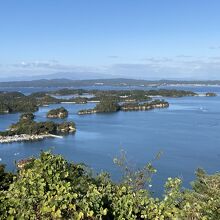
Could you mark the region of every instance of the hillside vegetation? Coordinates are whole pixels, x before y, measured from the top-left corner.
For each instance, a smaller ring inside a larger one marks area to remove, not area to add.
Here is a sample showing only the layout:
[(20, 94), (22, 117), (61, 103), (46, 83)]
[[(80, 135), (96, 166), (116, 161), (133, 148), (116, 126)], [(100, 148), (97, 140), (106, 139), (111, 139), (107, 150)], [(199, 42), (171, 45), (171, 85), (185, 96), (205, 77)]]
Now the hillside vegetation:
[[(116, 184), (110, 179), (108, 174), (100, 174), (93, 177), (85, 166), (68, 162), (61, 156), (54, 155), (49, 152), (43, 152), (38, 159), (27, 160), (26, 164), (15, 174), (5, 172), (4, 166), (0, 166), (0, 219), (84, 219), (88, 220), (103, 219), (130, 219), (146, 219), (150, 220), (173, 219), (189, 219), (193, 220), (210, 219), (215, 220), (220, 219), (220, 174), (208, 175), (202, 170), (198, 170), (196, 174), (196, 179), (193, 184), (192, 190), (183, 190), (181, 186), (181, 180), (178, 178), (169, 178), (165, 185), (164, 196), (160, 199), (152, 197), (150, 193), (144, 186), (150, 179), (151, 174), (156, 172), (151, 163), (147, 164), (142, 170), (136, 171), (132, 175), (125, 166), (125, 173), (124, 178), (121, 183)], [(120, 161), (116, 159), (116, 163), (123, 165)]]

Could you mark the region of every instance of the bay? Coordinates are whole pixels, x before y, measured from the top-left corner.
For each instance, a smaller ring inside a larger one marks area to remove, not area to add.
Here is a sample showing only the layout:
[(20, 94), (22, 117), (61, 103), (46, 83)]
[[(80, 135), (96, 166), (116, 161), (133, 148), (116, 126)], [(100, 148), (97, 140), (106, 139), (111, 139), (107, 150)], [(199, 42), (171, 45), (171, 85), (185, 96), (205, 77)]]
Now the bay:
[[(77, 131), (74, 135), (69, 135), (62, 138), (48, 139), (38, 142), (29, 142), (5, 144), (0, 144), (0, 154), (1, 162), (6, 164), (8, 170), (15, 170), (15, 164), (14, 162), (32, 155), (37, 156), (41, 150), (46, 150), (51, 149), (54, 153), (61, 154), (67, 159), (76, 162), (82, 162), (88, 165), (96, 172), (103, 170), (109, 172), (115, 181), (119, 180), (121, 174), (119, 169), (113, 163), (113, 158), (120, 154), (121, 149), (126, 150), (129, 162), (137, 167), (141, 167), (147, 162), (153, 159), (158, 152), (162, 151), (163, 153), (160, 159), (154, 163), (158, 171), (153, 180), (152, 189), (158, 194), (162, 194), (162, 186), (168, 177), (174, 177), (178, 176), (182, 178), (185, 187), (189, 187), (189, 183), (194, 179), (194, 172), (199, 166), (212, 173), (220, 170), (220, 96), (214, 97), (200, 97), (166, 98), (170, 103), (170, 107), (166, 109), (158, 109), (150, 111), (128, 112), (121, 112), (105, 114), (83, 115), (77, 115), (77, 111), (81, 109), (94, 107), (94, 104), (62, 104), (69, 112), (69, 116), (67, 120), (72, 120), (76, 123)], [(19, 114), (8, 114), (4, 115), (0, 115), (0, 130), (4, 130), (19, 118)], [(198, 92), (215, 92), (220, 93), (220, 87), (195, 87), (179, 88), (178, 89), (186, 89)], [(36, 120), (41, 121), (47, 120), (46, 116), (46, 112), (50, 109), (61, 106), (61, 104), (40, 108), (36, 115)], [(24, 93), (34, 92), (26, 89)], [(16, 90), (21, 91), (21, 88)]]

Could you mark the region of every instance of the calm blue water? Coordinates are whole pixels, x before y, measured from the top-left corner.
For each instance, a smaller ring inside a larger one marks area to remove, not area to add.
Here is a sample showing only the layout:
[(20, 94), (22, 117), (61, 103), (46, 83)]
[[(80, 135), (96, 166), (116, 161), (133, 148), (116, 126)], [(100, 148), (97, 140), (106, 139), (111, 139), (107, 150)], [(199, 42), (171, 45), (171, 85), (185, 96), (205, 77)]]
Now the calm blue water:
[[(96, 171), (104, 170), (110, 172), (116, 181), (120, 175), (118, 168), (114, 165), (112, 161), (115, 156), (119, 155), (121, 148), (127, 152), (128, 159), (137, 166), (140, 167), (153, 158), (160, 151), (164, 151), (161, 159), (154, 164), (159, 171), (154, 178), (153, 185), (153, 189), (157, 192), (161, 192), (161, 186), (168, 177), (181, 176), (184, 182), (184, 186), (188, 187), (190, 181), (194, 180), (194, 172), (196, 168), (201, 167), (212, 173), (220, 170), (220, 96), (215, 97), (201, 97), (169, 98), (170, 106), (168, 109), (164, 109), (142, 112), (121, 112), (109, 114), (103, 114), (78, 116), (76, 111), (86, 108), (92, 108), (94, 104), (79, 105), (73, 104), (62, 104), (69, 112), (68, 120), (74, 120), (77, 126), (77, 131), (75, 135), (69, 135), (62, 139), (47, 139), (40, 142), (33, 142), (5, 144), (0, 144), (0, 154), (1, 162), (7, 164), (8, 169), (15, 170), (14, 161), (33, 155), (38, 155), (41, 150), (53, 149), (53, 152), (64, 155), (69, 160), (86, 163)], [(11, 123), (17, 121), (19, 114), (10, 114), (8, 115), (0, 115), (0, 130), (6, 129)], [(61, 105), (51, 105), (48, 107), (42, 107), (36, 114), (36, 120), (42, 121), (46, 120), (46, 112), (51, 109)], [(187, 88), (199, 92), (214, 91), (220, 93), (220, 88), (198, 88)]]

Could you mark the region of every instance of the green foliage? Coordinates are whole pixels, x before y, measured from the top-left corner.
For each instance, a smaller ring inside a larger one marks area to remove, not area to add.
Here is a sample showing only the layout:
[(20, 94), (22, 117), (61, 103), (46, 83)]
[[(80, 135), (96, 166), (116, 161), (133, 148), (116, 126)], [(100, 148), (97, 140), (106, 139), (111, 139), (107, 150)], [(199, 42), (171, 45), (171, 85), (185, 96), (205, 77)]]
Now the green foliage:
[(161, 155), (161, 152), (159, 152), (153, 160), (149, 162), (141, 169), (137, 169), (134, 167), (132, 167), (132, 163), (130, 163), (127, 159), (126, 152), (122, 150), (120, 156), (115, 158), (114, 158), (113, 162), (121, 169), (123, 175), (122, 178), (122, 183), (130, 187), (135, 191), (137, 191), (141, 189), (145, 189), (148, 188), (152, 178), (152, 175), (156, 173), (158, 171), (154, 168), (153, 163), (154, 161), (159, 159)]
[(13, 179), (13, 174), (11, 173), (5, 172), (5, 165), (1, 164), (0, 165), (0, 190), (6, 190), (8, 189), (10, 184), (12, 183)]
[(107, 97), (103, 98), (100, 102), (100, 103), (97, 104), (95, 108), (96, 111), (101, 113), (110, 112), (115, 112), (119, 110), (120, 108), (118, 104), (111, 98)]
[(22, 115), (21, 113), (20, 120), (20, 121), (24, 121), (22, 122), (29, 121), (33, 121), (35, 117), (36, 116), (32, 113), (23, 113)]
[(149, 102), (143, 103), (125, 103), (120, 106), (120, 110), (125, 111), (133, 111), (146, 110), (150, 110), (156, 108), (165, 108), (169, 107), (169, 103), (163, 100), (154, 100)]
[(204, 170), (200, 169), (198, 169), (196, 173), (196, 179), (192, 184), (193, 191), (186, 191), (184, 198), (183, 209), (187, 211), (186, 213), (186, 217), (188, 218), (195, 219), (214, 219), (212, 220), (220, 219), (220, 173), (218, 173), (214, 175), (207, 175)]
[(62, 95), (60, 96), (65, 95), (77, 95), (75, 94), (79, 95), (83, 95), (82, 94), (87, 92), (86, 90), (82, 89), (72, 89), (64, 88), (66, 89), (61, 89), (57, 91), (52, 91), (49, 93), (56, 95)]
[(205, 95), (209, 97), (213, 97), (217, 96), (217, 94), (212, 92), (207, 92)]
[(60, 108), (50, 110), (49, 112), (48, 110), (47, 117), (50, 118), (63, 118), (61, 119), (68, 117), (68, 112), (64, 107), (60, 107)]
[[(219, 204), (220, 178), (219, 174), (210, 176), (203, 172), (198, 172), (192, 190), (181, 190), (181, 180), (177, 178), (169, 178), (165, 186), (165, 193), (164, 197), (160, 199), (151, 197), (148, 191), (144, 188), (135, 189), (132, 185), (122, 182), (118, 184), (113, 183), (107, 174), (101, 174), (97, 176), (92, 176), (88, 169), (84, 165), (69, 163), (62, 156), (54, 155), (49, 152), (43, 152), (38, 159), (28, 160), (24, 166), (12, 181), (8, 181), (8, 186), (0, 189), (0, 219), (82, 219), (89, 220), (104, 219), (108, 220), (113, 219), (126, 219), (130, 220), (141, 219), (156, 220), (167, 219), (191, 219), (195, 220), (206, 219), (218, 220), (220, 216), (219, 209)], [(3, 170), (0, 174), (7, 175)], [(154, 173), (154, 168), (149, 170)], [(121, 159), (118, 159), (119, 164)]]
[(74, 97), (76, 98), (71, 98), (67, 101), (73, 102), (77, 104), (86, 104), (88, 100), (88, 98), (84, 97)]
[[(149, 96), (179, 97), (188, 96), (194, 96), (198, 94), (190, 91), (176, 90), (152, 90), (148, 91), (140, 90), (110, 90), (106, 91), (94, 90), (70, 89), (62, 89), (62, 90), (46, 92), (39, 92), (33, 93), (27, 96), (19, 92), (0, 92), (0, 113), (21, 112), (33, 112), (37, 111), (39, 106), (51, 104), (56, 104), (60, 103), (64, 101), (68, 101), (78, 103), (86, 103), (89, 101), (100, 101), (96, 108), (97, 112), (112, 112), (116, 111), (120, 108), (117, 103), (122, 102), (145, 102), (153, 99)], [(89, 98), (81, 97), (74, 97), (67, 100), (59, 98), (53, 97), (53, 95), (81, 95), (85, 93), (94, 96)], [(215, 93), (207, 93), (206, 96), (213, 96)]]
[(171, 97), (180, 97), (189, 96), (193, 96), (197, 95), (197, 94), (191, 91), (179, 90), (174, 90), (160, 89), (158, 90), (151, 90), (147, 91), (147, 94), (150, 96), (156, 96)]
[(4, 113), (19, 112), (34, 112), (38, 110), (38, 108), (36, 100), (32, 98), (28, 97), (21, 93), (17, 92), (3, 92), (1, 93), (0, 94), (0, 113)]
[(46, 95), (37, 99), (38, 106), (39, 105), (44, 105), (53, 104), (57, 104), (61, 102), (62, 101), (63, 101), (62, 99), (58, 99), (47, 94)]
[(74, 122), (70, 122), (56, 123), (51, 121), (39, 122), (34, 121), (34, 115), (31, 113), (21, 114), (19, 121), (16, 123), (11, 125), (10, 127), (7, 131), (1, 132), (0, 131), (0, 135), (5, 136), (9, 136), (25, 134), (32, 135), (49, 134), (53, 134), (66, 133), (75, 132), (75, 124)]

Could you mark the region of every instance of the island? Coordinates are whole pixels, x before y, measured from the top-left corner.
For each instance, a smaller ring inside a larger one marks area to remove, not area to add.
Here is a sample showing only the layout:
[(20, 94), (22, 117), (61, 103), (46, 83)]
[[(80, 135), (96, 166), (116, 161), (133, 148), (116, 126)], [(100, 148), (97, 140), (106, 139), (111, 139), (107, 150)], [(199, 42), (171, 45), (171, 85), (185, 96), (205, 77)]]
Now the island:
[(88, 98), (84, 97), (74, 97), (76, 98), (71, 98), (67, 101), (70, 102), (77, 104), (86, 104), (88, 102)]
[(145, 111), (157, 108), (165, 108), (169, 107), (169, 103), (167, 101), (161, 100), (154, 100), (149, 102), (141, 103), (134, 103), (136, 102), (130, 103), (123, 103), (120, 105), (116, 102), (110, 99), (105, 99), (107, 100), (103, 100), (99, 103), (98, 103), (94, 109), (86, 109), (78, 111), (78, 114), (81, 115), (91, 114), (98, 113), (107, 113), (121, 111)]
[[(180, 90), (170, 89), (148, 90), (136, 90), (138, 89), (130, 90), (94, 90), (72, 89), (60, 89), (62, 90), (43, 92), (39, 92), (31, 94), (30, 97), (36, 98), (39, 105), (45, 104), (60, 103), (64, 103), (85, 104), (91, 102), (101, 102), (103, 99), (110, 98), (117, 102), (144, 102), (152, 100), (152, 97), (172, 97), (174, 98), (190, 96), (198, 96), (198, 94), (191, 91)], [(67, 96), (72, 95), (74, 97), (65, 99), (62, 97)]]
[(60, 108), (50, 110), (47, 114), (47, 118), (59, 118), (63, 119), (68, 117), (68, 112), (64, 107), (60, 107)]
[(84, 115), (89, 114), (93, 114), (97, 113), (97, 111), (94, 107), (94, 109), (86, 109), (80, 110), (78, 111), (78, 115)]
[(212, 92), (208, 92), (204, 95), (208, 97), (213, 97), (217, 96), (217, 94)]
[(167, 101), (161, 100), (155, 100), (150, 102), (144, 103), (129, 103), (123, 104), (120, 108), (121, 111), (145, 111), (158, 108), (167, 108), (169, 107), (169, 103)]
[[(139, 102), (137, 103), (147, 102), (159, 97), (163, 97), (176, 98), (192, 96), (199, 96), (197, 93), (190, 91), (171, 89), (140, 90), (100, 90), (70, 89), (66, 88), (61, 90), (36, 92), (29, 95), (25, 95), (19, 92), (0, 92), (0, 114), (3, 114), (19, 112), (34, 112), (38, 111), (39, 107), (43, 106), (47, 106), (51, 104), (62, 104), (67, 103), (78, 104), (95, 103), (99, 103), (106, 99), (110, 99), (117, 103), (129, 102), (132, 103)], [(98, 112), (107, 112), (99, 109), (99, 105), (96, 109), (80, 112), (83, 113), (87, 112), (88, 114)], [(208, 92), (203, 95), (209, 97), (216, 96), (216, 93)], [(59, 115), (56, 115), (56, 110), (55, 113), (50, 114), (48, 118), (59, 118)], [(60, 116), (63, 117), (62, 114), (61, 112)], [(72, 95), (74, 97), (68, 97)], [(61, 109), (57, 111), (62, 111)], [(101, 106), (104, 107), (104, 105)]]
[(105, 97), (107, 98), (101, 100), (100, 103), (98, 103), (94, 109), (87, 109), (78, 111), (78, 114), (81, 115), (89, 114), (100, 113), (105, 113), (116, 112), (120, 110), (120, 107), (117, 102), (116, 102), (112, 99), (108, 97)]
[(96, 112), (102, 113), (106, 112), (104, 113), (111, 112), (116, 112), (120, 110), (120, 107), (118, 103), (113, 99), (109, 97), (107, 97), (103, 98), (100, 102), (100, 103), (97, 104), (95, 108)]
[(61, 137), (57, 135), (60, 135), (74, 133), (76, 130), (75, 124), (74, 122), (70, 122), (56, 123), (51, 121), (39, 122), (34, 121), (34, 117), (33, 113), (26, 113), (21, 115), (19, 120), (17, 123), (13, 124), (5, 131), (0, 132), (0, 143), (6, 143), (22, 141), (42, 140), (42, 139), (50, 137)]

